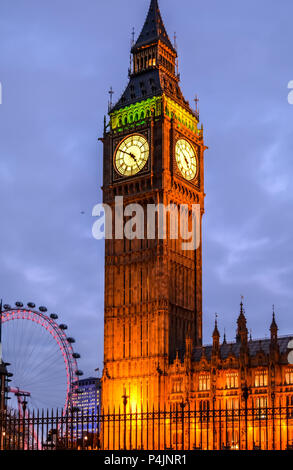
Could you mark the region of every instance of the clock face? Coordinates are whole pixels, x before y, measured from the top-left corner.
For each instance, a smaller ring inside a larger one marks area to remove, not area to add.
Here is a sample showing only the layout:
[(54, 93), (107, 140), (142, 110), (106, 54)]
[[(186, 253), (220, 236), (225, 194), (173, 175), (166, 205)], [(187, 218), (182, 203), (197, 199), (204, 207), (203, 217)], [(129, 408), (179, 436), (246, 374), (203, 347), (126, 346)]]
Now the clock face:
[(141, 135), (132, 135), (123, 140), (119, 145), (116, 151), (115, 158), (115, 164), (117, 172), (121, 175), (126, 176), (133, 176), (140, 172), (145, 166), (148, 160), (149, 156), (149, 145), (145, 137)]
[(197, 171), (197, 156), (195, 151), (191, 144), (187, 141), (183, 139), (177, 140), (175, 152), (176, 157), (176, 161), (179, 169), (184, 178), (188, 180), (192, 180), (195, 178)]

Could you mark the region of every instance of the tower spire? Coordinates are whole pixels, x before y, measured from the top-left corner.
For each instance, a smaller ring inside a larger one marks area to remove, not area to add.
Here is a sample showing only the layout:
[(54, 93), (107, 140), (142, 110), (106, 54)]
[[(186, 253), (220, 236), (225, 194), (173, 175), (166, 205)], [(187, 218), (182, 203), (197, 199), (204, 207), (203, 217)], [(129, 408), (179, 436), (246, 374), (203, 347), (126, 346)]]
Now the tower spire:
[(176, 51), (171, 42), (168, 35), (164, 24), (162, 18), (161, 14), (157, 0), (151, 0), (149, 10), (144, 25), (140, 34), (137, 40), (132, 49), (132, 52), (143, 46), (146, 46), (150, 44), (155, 43), (159, 41), (163, 42), (169, 49), (176, 53)]
[(226, 333), (226, 329), (224, 329), (224, 333), (223, 344), (227, 344)]
[(216, 334), (217, 335), (219, 335), (218, 326), (218, 313), (215, 313), (215, 324), (213, 336)]
[(218, 316), (217, 312), (215, 315), (215, 325), (213, 333), (213, 351), (214, 353), (218, 352), (219, 348), (220, 333), (219, 333), (217, 320)]
[(242, 344), (246, 344), (247, 342), (248, 336), (248, 332), (246, 324), (246, 319), (243, 306), (243, 296), (241, 296), (240, 311), (240, 313), (237, 322), (237, 327), (238, 325), (236, 339), (237, 343), (241, 342)]
[(176, 47), (171, 41), (166, 30), (161, 14), (157, 0), (151, 0), (147, 16), (142, 29), (136, 40), (132, 35), (133, 43), (131, 49), (129, 68), (129, 82), (121, 97), (113, 107), (109, 105), (109, 112), (113, 112), (129, 105), (148, 98), (158, 96), (165, 94), (184, 108), (198, 119), (198, 114), (190, 107), (189, 102), (185, 99), (179, 86), (178, 59)]
[(270, 327), (271, 337), (271, 341), (273, 342), (277, 341), (278, 331), (278, 327), (275, 318), (275, 307), (273, 304), (273, 311), (272, 322)]

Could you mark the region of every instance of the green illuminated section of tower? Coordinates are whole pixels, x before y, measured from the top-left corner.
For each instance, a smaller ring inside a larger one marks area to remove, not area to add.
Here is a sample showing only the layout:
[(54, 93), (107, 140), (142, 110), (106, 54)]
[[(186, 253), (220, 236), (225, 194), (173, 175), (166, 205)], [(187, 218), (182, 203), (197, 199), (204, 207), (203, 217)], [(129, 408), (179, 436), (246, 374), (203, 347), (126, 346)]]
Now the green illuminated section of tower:
[(137, 123), (138, 126), (144, 124), (145, 120), (153, 114), (156, 116), (160, 116), (162, 113), (162, 97), (154, 97), (134, 104), (129, 105), (123, 108), (117, 110), (110, 113), (110, 122), (111, 130), (120, 130), (129, 124)]

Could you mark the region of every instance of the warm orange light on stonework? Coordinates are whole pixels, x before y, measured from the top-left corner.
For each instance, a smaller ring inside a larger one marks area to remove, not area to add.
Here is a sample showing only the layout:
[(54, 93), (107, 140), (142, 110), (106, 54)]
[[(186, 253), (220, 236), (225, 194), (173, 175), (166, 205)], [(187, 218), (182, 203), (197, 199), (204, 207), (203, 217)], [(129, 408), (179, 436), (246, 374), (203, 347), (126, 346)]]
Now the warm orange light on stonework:
[[(270, 338), (255, 342), (249, 337), (242, 300), (236, 330), (236, 341), (228, 344), (225, 337), (222, 341), (216, 320), (211, 345), (202, 347), (202, 241), (196, 251), (183, 251), (181, 241), (167, 235), (166, 239), (128, 239), (122, 235), (122, 239), (105, 240), (105, 305), (104, 364), (102, 394), (103, 411), (111, 414), (111, 419), (103, 421), (102, 435), (104, 448), (111, 449), (132, 448), (167, 449), (251, 449), (255, 448), (274, 449), (293, 446), (293, 368), (287, 361), (287, 346), (291, 337), (279, 338), (274, 314), (270, 330)], [(194, 203), (200, 206), (200, 233), (205, 206), (204, 169), (204, 153), (206, 149), (198, 114), (183, 97), (176, 72), (177, 53), (167, 35), (156, 0), (151, 0), (150, 10), (141, 34), (132, 49), (133, 60), (130, 72), (130, 81), (118, 103), (110, 111), (110, 126), (105, 125), (104, 139), (104, 177), (103, 186), (104, 202), (113, 208), (116, 196), (123, 196), (124, 205), (139, 203), (146, 214), (148, 204), (187, 205), (191, 214)], [(148, 153), (136, 150), (141, 142)], [(175, 159), (179, 141), (181, 150)]]

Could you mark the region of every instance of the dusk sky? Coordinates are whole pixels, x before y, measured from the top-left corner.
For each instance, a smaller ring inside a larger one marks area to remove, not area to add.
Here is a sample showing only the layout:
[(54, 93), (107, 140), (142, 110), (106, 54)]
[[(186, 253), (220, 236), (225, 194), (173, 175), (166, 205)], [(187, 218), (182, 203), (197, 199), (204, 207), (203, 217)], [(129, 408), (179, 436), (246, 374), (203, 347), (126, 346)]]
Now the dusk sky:
[[(2, 0), (0, 14), (0, 80), (2, 87), (3, 102), (0, 106), (0, 190), (1, 216), (0, 247), (0, 293), (6, 304), (19, 300), (47, 306), (49, 312), (57, 312), (77, 342), (75, 349), (83, 355), (79, 365), (86, 375), (93, 375), (96, 367), (103, 367), (103, 325), (104, 243), (92, 238), (92, 208), (101, 200), (102, 170), (102, 145), (97, 139), (102, 136), (104, 116), (107, 112), (110, 85), (115, 90), (114, 101), (118, 100), (127, 83), (131, 32), (135, 26), (136, 38), (143, 26), (150, 0), (42, 0)], [(280, 334), (293, 334), (293, 187), (293, 106), (288, 103), (288, 82), (293, 79), (292, 45), (293, 41), (293, 1), (247, 0), (243, 2), (232, 0), (181, 0), (159, 0), (162, 15), (171, 40), (176, 30), (182, 91), (193, 106), (195, 94), (199, 96), (200, 115), (208, 150), (205, 155), (206, 211), (203, 228), (203, 314), (204, 342), (209, 344), (216, 311), (219, 315), (219, 328), (222, 336), (225, 327), (228, 341), (234, 340), (241, 294), (243, 295), (248, 324), (254, 338), (268, 336), (273, 303)]]

